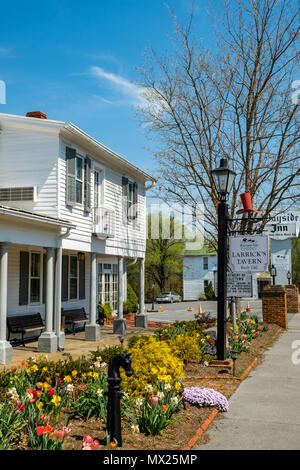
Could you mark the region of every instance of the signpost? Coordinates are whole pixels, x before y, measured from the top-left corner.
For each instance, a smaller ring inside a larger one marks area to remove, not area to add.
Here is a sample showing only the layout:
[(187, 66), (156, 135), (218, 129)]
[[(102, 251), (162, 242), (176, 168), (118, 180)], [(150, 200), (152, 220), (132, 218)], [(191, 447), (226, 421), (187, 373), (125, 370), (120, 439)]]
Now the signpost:
[[(232, 272), (228, 270), (227, 273), (227, 298), (235, 297), (238, 298), (251, 298), (253, 295), (253, 284), (252, 275), (248, 273), (242, 273)], [(215, 270), (214, 275), (214, 287), (215, 295), (217, 296), (218, 287), (217, 280), (217, 273)]]
[(262, 273), (268, 269), (269, 259), (268, 236), (255, 235), (246, 236), (229, 237), (229, 262), (231, 270), (236, 273)]

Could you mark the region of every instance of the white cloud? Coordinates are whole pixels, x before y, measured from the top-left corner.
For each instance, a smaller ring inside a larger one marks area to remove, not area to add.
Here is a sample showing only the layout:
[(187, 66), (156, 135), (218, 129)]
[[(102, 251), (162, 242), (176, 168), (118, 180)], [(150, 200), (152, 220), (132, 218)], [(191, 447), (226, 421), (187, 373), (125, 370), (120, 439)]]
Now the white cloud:
[(98, 66), (94, 66), (90, 68), (90, 73), (94, 76), (104, 80), (108, 81), (113, 88), (125, 96), (126, 99), (130, 101), (132, 105), (139, 106), (144, 106), (146, 103), (145, 99), (143, 96), (145, 89), (141, 87), (121, 76), (113, 73), (105, 71), (104, 69)]

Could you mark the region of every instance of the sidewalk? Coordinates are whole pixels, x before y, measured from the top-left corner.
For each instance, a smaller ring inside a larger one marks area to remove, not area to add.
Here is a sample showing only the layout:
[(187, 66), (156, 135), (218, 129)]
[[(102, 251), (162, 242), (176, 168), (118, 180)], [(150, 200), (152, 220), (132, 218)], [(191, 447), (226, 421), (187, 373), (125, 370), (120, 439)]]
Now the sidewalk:
[[(263, 361), (250, 374), (248, 378), (244, 380), (229, 401), (230, 411), (219, 415), (222, 419), (216, 419), (205, 434), (209, 437), (208, 443), (193, 448), (200, 450), (300, 450), (300, 364), (294, 365), (292, 361), (292, 353), (300, 359), (300, 314), (296, 315), (288, 315), (289, 323), (289, 329), (278, 338), (273, 347), (265, 352)], [(299, 341), (296, 349), (292, 349), (292, 344), (295, 339)], [(299, 353), (295, 354), (298, 348)]]

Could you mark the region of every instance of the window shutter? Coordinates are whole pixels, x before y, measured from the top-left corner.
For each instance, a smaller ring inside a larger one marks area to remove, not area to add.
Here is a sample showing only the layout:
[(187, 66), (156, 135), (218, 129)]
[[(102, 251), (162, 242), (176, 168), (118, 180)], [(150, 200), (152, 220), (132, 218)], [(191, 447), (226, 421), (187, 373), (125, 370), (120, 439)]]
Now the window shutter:
[(62, 281), (61, 300), (63, 301), (67, 301), (68, 299), (68, 280), (69, 262), (69, 258), (67, 255), (63, 255), (62, 258)]
[(137, 206), (138, 200), (138, 185), (135, 181), (133, 187), (133, 214), (132, 218), (135, 219), (138, 217), (138, 204)]
[(128, 221), (128, 178), (123, 176), (122, 177), (122, 209), (123, 223), (127, 223)]
[(43, 257), (43, 292), (42, 303), (45, 304), (46, 294), (46, 288), (47, 264), (47, 256), (44, 252)]
[(79, 299), (85, 299), (85, 260), (79, 260)]
[(25, 252), (24, 251), (20, 252), (20, 259), (19, 280), (19, 305), (28, 305), (28, 292), (29, 270), (29, 252)]
[(71, 206), (75, 205), (76, 199), (76, 150), (72, 148), (66, 146), (66, 204)]
[(91, 212), (91, 159), (87, 156), (85, 159), (84, 184), (84, 210), (87, 212)]

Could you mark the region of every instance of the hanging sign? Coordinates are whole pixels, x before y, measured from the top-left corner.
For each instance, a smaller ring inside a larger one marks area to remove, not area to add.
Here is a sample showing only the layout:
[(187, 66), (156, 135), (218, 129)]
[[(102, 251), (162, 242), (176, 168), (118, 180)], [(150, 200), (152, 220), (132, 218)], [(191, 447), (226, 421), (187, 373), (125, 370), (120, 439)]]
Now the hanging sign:
[(277, 269), (282, 270), (286, 270), (286, 271), (290, 270), (290, 258), (289, 254), (275, 253), (273, 254), (272, 252), (271, 257), (271, 264), (275, 266)]
[(271, 219), (265, 226), (264, 230), (264, 234), (268, 236), (273, 239), (278, 239), (280, 240), (297, 237), (299, 233), (300, 223), (300, 211), (292, 211), (278, 214)]
[(268, 269), (269, 261), (268, 236), (254, 235), (256, 236), (246, 236), (229, 237), (229, 261), (230, 267), (233, 272), (244, 273), (260, 273), (264, 272)]

